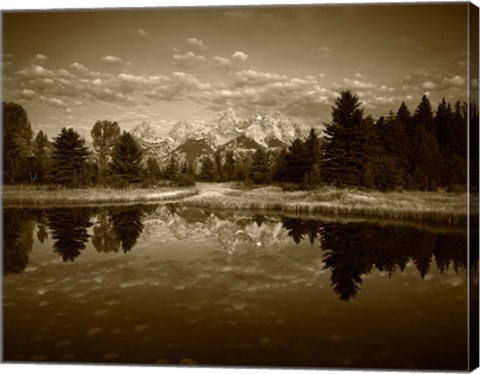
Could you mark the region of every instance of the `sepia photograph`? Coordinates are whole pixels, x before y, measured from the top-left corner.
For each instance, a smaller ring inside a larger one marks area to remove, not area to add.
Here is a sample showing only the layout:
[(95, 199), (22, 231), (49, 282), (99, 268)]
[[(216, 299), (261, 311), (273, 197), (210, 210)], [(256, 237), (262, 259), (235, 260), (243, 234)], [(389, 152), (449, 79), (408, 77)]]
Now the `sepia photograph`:
[(479, 8), (471, 2), (433, 2), (215, 5), (178, 5), (69, 9), (1, 9), (2, 269), (2, 362), (9, 364), (48, 364), (218, 368), (247, 368), (427, 371), (473, 371), (479, 364)]

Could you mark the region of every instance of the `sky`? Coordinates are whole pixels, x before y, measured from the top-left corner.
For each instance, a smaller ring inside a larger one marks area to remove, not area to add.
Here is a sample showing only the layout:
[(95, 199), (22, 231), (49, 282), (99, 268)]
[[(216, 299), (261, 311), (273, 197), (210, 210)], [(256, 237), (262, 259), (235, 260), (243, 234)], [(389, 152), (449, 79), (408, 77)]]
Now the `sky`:
[(240, 118), (279, 112), (295, 121), (315, 126), (330, 121), (331, 107), (342, 90), (349, 89), (359, 96), (365, 114), (377, 117), (397, 110), (403, 100), (413, 112), (422, 95), (427, 95), (435, 107), (442, 97), (452, 102), (467, 99), (467, 7), (466, 3), (440, 4), (355, 5), (318, 5), (314, 6), (183, 8), (3, 13), (3, 100), (17, 102), (26, 109), (34, 131), (44, 130), (50, 137), (58, 135), (62, 127), (73, 127), (87, 138), (96, 120), (116, 120), (122, 129), (129, 130), (145, 120), (164, 132), (179, 120), (187, 120), (200, 126), (232, 107)]

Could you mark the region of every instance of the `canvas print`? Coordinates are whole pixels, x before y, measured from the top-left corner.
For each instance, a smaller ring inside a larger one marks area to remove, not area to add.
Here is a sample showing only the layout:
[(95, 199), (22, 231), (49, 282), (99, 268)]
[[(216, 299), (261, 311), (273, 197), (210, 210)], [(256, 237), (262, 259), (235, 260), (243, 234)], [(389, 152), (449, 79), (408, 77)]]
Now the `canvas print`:
[(2, 93), (3, 361), (10, 363), (99, 363), (132, 365), (371, 369), (466, 371), (478, 366), (478, 8), (467, 2), (455, 3), (422, 3), (215, 7), (181, 7), (3, 12)]

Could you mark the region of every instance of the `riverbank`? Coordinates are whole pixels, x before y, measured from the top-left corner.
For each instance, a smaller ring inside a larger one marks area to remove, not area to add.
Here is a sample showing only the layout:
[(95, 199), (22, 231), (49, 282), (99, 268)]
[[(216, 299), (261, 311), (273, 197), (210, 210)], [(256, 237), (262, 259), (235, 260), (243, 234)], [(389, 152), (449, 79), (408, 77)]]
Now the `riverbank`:
[[(215, 209), (242, 210), (266, 210), (308, 213), (323, 213), (343, 215), (386, 217), (384, 218), (421, 220), (454, 224), (466, 222), (467, 216), (467, 193), (449, 193), (441, 191), (429, 192), (415, 191), (393, 192), (366, 191), (358, 189), (344, 189), (325, 187), (310, 191), (285, 191), (275, 186), (252, 188), (243, 188), (231, 183), (197, 183), (195, 187), (183, 188), (166, 187), (157, 189), (128, 189), (122, 190), (103, 188), (79, 189), (53, 189), (46, 187), (35, 188), (30, 186), (17, 187), (3, 186), (3, 202), (5, 207), (12, 206), (78, 205), (117, 203), (174, 202), (187, 206)], [(472, 206), (478, 206), (478, 194), (472, 197)]]
[(175, 201), (181, 199), (197, 194), (199, 192), (194, 188), (174, 188), (170, 187), (156, 188), (143, 188), (121, 189), (106, 188), (96, 187), (92, 188), (76, 189), (60, 188), (56, 189), (46, 186), (35, 187), (31, 186), (3, 186), (3, 203), (5, 207), (14, 206), (22, 206), (29, 207), (59, 205), (71, 206), (88, 205), (95, 204), (159, 202)]

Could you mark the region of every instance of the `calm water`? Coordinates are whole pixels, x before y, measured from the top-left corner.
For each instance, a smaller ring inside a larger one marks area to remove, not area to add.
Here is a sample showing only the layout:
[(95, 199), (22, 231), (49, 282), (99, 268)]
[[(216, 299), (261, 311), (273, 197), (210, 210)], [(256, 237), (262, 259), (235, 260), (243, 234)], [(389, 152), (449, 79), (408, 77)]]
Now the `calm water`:
[(428, 227), (412, 223), (393, 224), (347, 219), (289, 217), (254, 213), (230, 213), (157, 205), (102, 208), (61, 208), (41, 210), (4, 209), (4, 359), (8, 361), (95, 362), (225, 365), (453, 369), (467, 369), (467, 240), (465, 228)]

